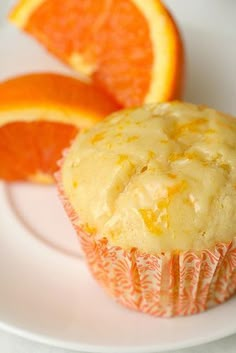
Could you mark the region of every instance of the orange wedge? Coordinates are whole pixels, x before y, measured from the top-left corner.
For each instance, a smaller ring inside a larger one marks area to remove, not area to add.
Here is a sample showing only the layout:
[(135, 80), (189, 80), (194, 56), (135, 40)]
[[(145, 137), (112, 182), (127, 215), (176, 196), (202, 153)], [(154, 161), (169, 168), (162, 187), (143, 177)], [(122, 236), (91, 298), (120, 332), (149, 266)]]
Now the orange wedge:
[(42, 43), (47, 49), (79, 72), (87, 75), (106, 90), (121, 104), (127, 107), (149, 102), (159, 102), (171, 100), (180, 96), (183, 71), (183, 51), (181, 39), (176, 23), (161, 1), (154, 0), (26, 0), (20, 0), (10, 15), (10, 19), (15, 25), (29, 33)]
[(91, 85), (83, 83), (70, 77), (46, 73), (44, 74), (31, 74), (11, 79), (0, 84), (0, 178), (8, 181), (25, 180), (46, 183), (54, 182), (53, 175), (57, 168), (57, 161), (61, 158), (62, 150), (68, 146), (80, 129), (87, 128), (119, 108), (117, 104), (108, 96)]

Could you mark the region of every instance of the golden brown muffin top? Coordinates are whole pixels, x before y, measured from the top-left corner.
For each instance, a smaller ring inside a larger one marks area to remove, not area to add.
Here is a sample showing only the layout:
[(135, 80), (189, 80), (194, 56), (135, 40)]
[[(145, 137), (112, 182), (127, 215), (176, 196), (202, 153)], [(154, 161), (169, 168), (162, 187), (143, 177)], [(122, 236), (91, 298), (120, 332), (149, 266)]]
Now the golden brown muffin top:
[(179, 102), (149, 105), (139, 108), (117, 112), (90, 130), (78, 136), (68, 153), (62, 168), (62, 183), (67, 197), (79, 217), (78, 222), (86, 231), (96, 237), (108, 239), (111, 244), (127, 249), (135, 247), (141, 251), (155, 254), (161, 251), (184, 250), (192, 249), (199, 250), (212, 247), (216, 242), (232, 240), (236, 233), (236, 120), (208, 108)]

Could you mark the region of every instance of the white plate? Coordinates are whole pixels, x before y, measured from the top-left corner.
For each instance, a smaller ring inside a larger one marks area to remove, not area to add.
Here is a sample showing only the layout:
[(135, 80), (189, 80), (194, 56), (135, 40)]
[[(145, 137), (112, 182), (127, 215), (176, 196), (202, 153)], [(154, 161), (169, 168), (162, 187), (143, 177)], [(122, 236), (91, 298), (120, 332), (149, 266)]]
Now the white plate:
[[(118, 305), (108, 298), (89, 275), (80, 252), (75, 235), (60, 205), (54, 188), (19, 184), (10, 185), (0, 183), (0, 327), (28, 338), (63, 347), (92, 352), (154, 352), (191, 346), (223, 337), (236, 332), (236, 297), (226, 303), (205, 313), (190, 317), (169, 319), (158, 319), (130, 311)], [(236, 2), (217, 0), (200, 1), (170, 0), (169, 5), (174, 9), (182, 28), (187, 50), (187, 73), (186, 100), (198, 103), (205, 103), (227, 112), (236, 113), (236, 72), (235, 68), (236, 58), (236, 31), (235, 24)], [(49, 70), (70, 73), (71, 71), (48, 55), (33, 40), (19, 33), (2, 20), (4, 16), (2, 5), (8, 8), (6, 0), (0, 6), (0, 79), (24, 72)]]

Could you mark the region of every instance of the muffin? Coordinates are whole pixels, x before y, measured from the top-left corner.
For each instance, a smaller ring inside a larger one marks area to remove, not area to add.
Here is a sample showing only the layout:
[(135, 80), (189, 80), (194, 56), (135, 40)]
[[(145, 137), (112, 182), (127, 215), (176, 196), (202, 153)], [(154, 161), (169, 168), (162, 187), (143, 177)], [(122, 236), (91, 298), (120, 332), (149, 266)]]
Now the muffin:
[(115, 113), (91, 129), (78, 136), (65, 154), (58, 179), (60, 192), (67, 212), (79, 236), (90, 270), (95, 278), (109, 294), (119, 302), (130, 308), (154, 315), (165, 317), (198, 313), (226, 300), (236, 291), (236, 120), (206, 107), (178, 102), (154, 104)]

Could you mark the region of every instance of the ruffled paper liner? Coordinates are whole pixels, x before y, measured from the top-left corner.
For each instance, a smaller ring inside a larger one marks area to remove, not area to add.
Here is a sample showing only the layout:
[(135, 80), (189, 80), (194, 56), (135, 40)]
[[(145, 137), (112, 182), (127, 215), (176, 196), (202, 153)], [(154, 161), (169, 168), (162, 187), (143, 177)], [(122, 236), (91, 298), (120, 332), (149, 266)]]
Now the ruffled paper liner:
[(182, 316), (198, 313), (225, 301), (236, 292), (236, 237), (230, 242), (226, 243), (220, 242), (214, 248), (198, 252), (191, 251), (163, 253), (156, 255), (147, 254), (134, 249), (129, 251), (117, 246), (110, 245), (107, 239), (96, 239), (82, 230), (78, 225), (78, 216), (73, 210), (70, 203), (65, 196), (61, 182), (60, 171), (56, 177), (58, 183), (60, 195), (65, 209), (77, 232), (91, 272), (95, 279), (106, 291), (111, 296), (118, 302), (129, 308), (160, 317)]

